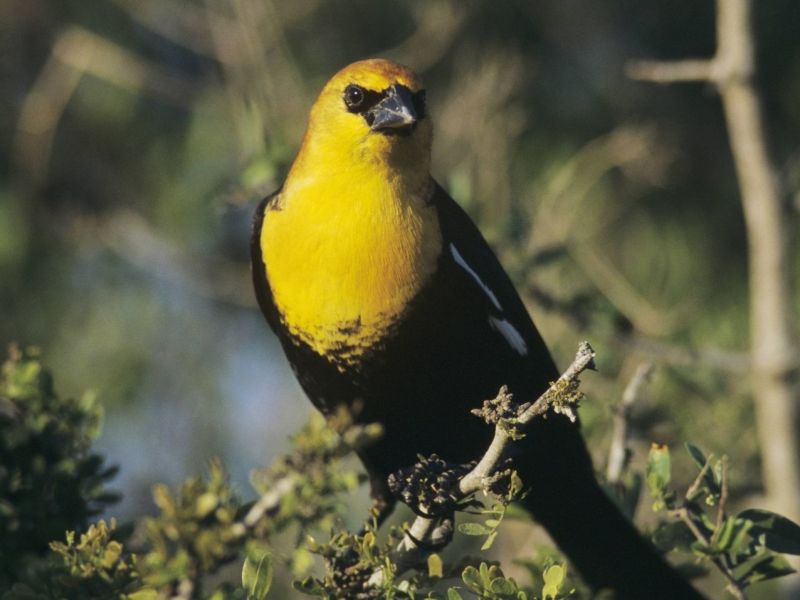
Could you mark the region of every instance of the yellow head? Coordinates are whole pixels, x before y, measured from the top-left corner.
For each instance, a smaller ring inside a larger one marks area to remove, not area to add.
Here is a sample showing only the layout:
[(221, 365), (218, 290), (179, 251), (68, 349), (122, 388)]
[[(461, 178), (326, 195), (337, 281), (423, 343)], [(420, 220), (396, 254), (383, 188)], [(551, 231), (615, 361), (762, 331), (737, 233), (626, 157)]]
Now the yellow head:
[(372, 59), (354, 63), (339, 71), (324, 87), (312, 108), (299, 162), (313, 161), (317, 170), (322, 165), (338, 168), (380, 167), (400, 170), (406, 175), (426, 177), (429, 173), (432, 130), (425, 106), (425, 91), (420, 78), (408, 68), (388, 60)]

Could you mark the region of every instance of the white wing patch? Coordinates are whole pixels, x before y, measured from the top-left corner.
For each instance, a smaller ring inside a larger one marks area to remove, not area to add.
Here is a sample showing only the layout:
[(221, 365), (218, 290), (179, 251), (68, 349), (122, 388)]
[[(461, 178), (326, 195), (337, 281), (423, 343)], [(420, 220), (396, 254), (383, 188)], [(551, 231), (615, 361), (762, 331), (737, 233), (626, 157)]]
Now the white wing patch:
[[(513, 349), (522, 356), (526, 355), (528, 350), (527, 345), (522, 336), (512, 324), (504, 319), (493, 316), (489, 316), (489, 320), (490, 326), (496, 331), (501, 334)], [(498, 311), (502, 312), (503, 309), (496, 296), (489, 287), (484, 284), (480, 277), (466, 262), (453, 244), (451, 242), (450, 247), (451, 253), (456, 263), (468, 273), (480, 287)]]
[(452, 243), (451, 242), (450, 247), (451, 253), (456, 263), (464, 269), (478, 284), (496, 308), (497, 310), (502, 311), (502, 307), (494, 293), (485, 285), (479, 276), (466, 262)]
[(491, 316), (489, 318), (490, 325), (504, 337), (509, 344), (516, 352), (522, 356), (526, 355), (528, 350), (525, 341), (519, 332), (515, 329), (513, 325), (506, 320)]

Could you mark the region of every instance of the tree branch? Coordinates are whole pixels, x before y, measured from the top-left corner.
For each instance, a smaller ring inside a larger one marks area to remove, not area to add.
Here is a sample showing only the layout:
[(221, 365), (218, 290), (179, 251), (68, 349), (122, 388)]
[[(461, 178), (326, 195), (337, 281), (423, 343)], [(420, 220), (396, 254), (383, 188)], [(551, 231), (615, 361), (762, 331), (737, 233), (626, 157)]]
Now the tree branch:
[(630, 63), (626, 68), (626, 74), (633, 79), (663, 84), (667, 83), (700, 81), (704, 82), (713, 81), (715, 77), (713, 60), (701, 60), (661, 61), (640, 60)]
[(795, 519), (800, 518), (800, 440), (797, 435), (798, 407), (795, 381), (800, 367), (795, 342), (792, 300), (792, 238), (787, 215), (791, 209), (779, 182), (778, 171), (769, 155), (762, 103), (754, 83), (756, 63), (752, 0), (717, 0), (717, 49), (713, 59), (667, 63), (647, 61), (632, 63), (627, 70), (635, 78), (664, 83), (683, 81), (705, 81), (715, 84), (721, 97), (740, 190), (749, 247), (752, 364), (756, 412), (765, 487), (775, 509)]
[[(567, 407), (560, 406), (561, 394), (565, 388), (576, 384), (581, 373), (587, 369), (594, 369), (595, 352), (589, 343), (585, 341), (580, 343), (574, 360), (558, 379), (534, 402), (526, 407), (522, 407), (521, 413), (514, 420), (515, 429), (521, 430), (534, 419), (543, 415), (552, 408), (574, 419)], [(461, 498), (465, 498), (472, 494), (485, 489), (487, 482), (503, 461), (506, 450), (514, 438), (508, 423), (501, 420), (495, 424), (494, 436), (487, 450), (476, 466), (459, 481), (458, 493)], [(425, 556), (425, 549), (417, 542), (430, 539), (436, 530), (437, 520), (420, 516), (415, 519), (398, 546), (394, 558), (400, 572), (418, 563)], [(507, 392), (503, 388), (495, 401), (507, 397)], [(377, 572), (372, 583), (380, 582), (382, 575)]]

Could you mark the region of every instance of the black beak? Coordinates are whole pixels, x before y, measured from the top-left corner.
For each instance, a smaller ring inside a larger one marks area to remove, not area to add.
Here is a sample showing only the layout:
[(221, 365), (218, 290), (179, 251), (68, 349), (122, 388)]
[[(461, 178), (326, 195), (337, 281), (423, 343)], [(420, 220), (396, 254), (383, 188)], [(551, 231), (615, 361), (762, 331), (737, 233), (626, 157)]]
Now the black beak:
[(368, 112), (370, 128), (374, 131), (391, 130), (410, 126), (417, 122), (418, 117), (414, 107), (413, 95), (405, 86), (394, 84), (388, 88), (383, 99)]

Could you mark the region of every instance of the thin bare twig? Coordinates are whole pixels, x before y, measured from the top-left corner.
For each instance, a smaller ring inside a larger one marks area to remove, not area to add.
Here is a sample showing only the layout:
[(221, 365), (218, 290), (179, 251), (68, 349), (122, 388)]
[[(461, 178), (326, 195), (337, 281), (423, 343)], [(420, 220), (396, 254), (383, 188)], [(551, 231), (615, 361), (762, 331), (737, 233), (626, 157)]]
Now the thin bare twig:
[(619, 483), (627, 465), (629, 457), (628, 442), (630, 436), (629, 427), (631, 409), (641, 395), (644, 388), (651, 378), (654, 368), (651, 362), (640, 363), (625, 389), (620, 403), (614, 407), (614, 412), (612, 428), (612, 435), (606, 472), (606, 479), (608, 483), (613, 484)]
[(679, 82), (707, 82), (712, 81), (716, 78), (713, 61), (700, 59), (696, 60), (668, 61), (666, 62), (660, 61), (642, 60), (633, 62), (626, 67), (626, 74), (633, 79), (664, 84)]
[(721, 487), (720, 496), (714, 533), (712, 537), (712, 543), (716, 541), (721, 531), (722, 524), (726, 516), (726, 507), (729, 493), (728, 480), (728, 459), (725, 454), (722, 458)]
[(687, 490), (685, 497), (688, 500), (694, 497), (701, 484), (703, 479), (708, 471), (711, 467), (711, 461), (714, 455), (709, 455), (703, 467), (693, 482)]

